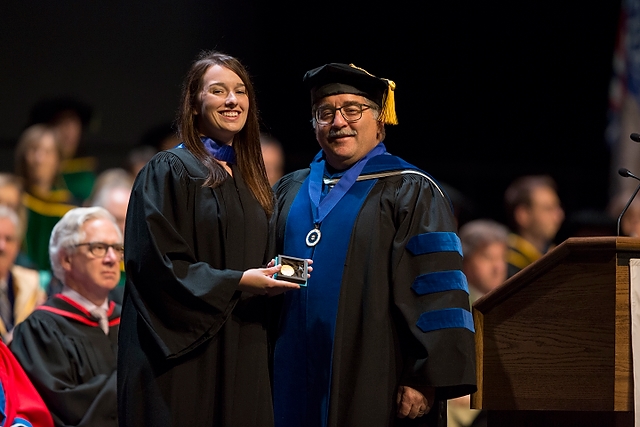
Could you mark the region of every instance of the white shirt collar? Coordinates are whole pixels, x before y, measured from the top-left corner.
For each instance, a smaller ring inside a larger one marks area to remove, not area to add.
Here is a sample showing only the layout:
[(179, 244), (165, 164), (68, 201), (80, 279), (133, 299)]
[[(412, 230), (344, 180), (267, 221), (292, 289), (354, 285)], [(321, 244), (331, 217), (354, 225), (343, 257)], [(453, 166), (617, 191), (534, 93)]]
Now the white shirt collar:
[(65, 285), (64, 284), (61, 294), (71, 299), (80, 305), (88, 311), (91, 312), (94, 308), (99, 307), (103, 308), (107, 312), (109, 307), (109, 302), (107, 298), (100, 306), (98, 306), (74, 290)]

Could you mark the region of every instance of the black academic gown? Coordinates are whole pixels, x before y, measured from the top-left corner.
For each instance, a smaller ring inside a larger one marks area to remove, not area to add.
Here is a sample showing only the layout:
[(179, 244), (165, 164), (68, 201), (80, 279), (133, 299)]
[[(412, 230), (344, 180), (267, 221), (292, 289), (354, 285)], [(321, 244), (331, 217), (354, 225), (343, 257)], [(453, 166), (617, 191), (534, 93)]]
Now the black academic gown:
[(120, 319), (120, 306), (112, 302), (108, 313), (110, 326), (109, 335), (105, 335), (98, 323), (85, 309), (62, 295), (54, 295), (28, 316), (26, 320), (16, 326), (10, 348), (25, 371), (50, 411), (56, 426), (117, 427), (116, 388), (117, 346), (118, 326)]
[(233, 175), (217, 188), (201, 187), (206, 177), (206, 169), (187, 149), (177, 148), (157, 154), (139, 174), (135, 182), (127, 215), (125, 245), (125, 268), (127, 272), (120, 337), (118, 376), (118, 397), (120, 426), (201, 426), (256, 427), (273, 425), (273, 417), (268, 366), (268, 349), (266, 327), (266, 297), (242, 293), (236, 289), (244, 269), (262, 267), (269, 260), (267, 216), (245, 185), (239, 170), (233, 166)]
[(436, 386), (439, 401), (475, 392), (474, 329), (470, 310), (466, 279), (461, 271), (462, 256), (449, 201), (432, 178), (394, 156), (382, 155), (369, 160), (361, 175), (411, 168), (412, 172), (358, 181), (321, 224), (322, 236), (315, 247), (306, 247), (305, 236), (313, 226), (307, 183), (309, 169), (288, 174), (275, 187), (278, 202), (277, 225), (278, 250), (288, 255), (314, 259), (313, 270), (306, 289), (283, 294), (282, 330), (275, 347), (274, 387), (276, 426), (385, 427), (396, 425), (443, 425), (444, 404), (433, 409), (430, 416), (413, 420), (396, 418), (396, 392), (400, 384), (419, 389)]

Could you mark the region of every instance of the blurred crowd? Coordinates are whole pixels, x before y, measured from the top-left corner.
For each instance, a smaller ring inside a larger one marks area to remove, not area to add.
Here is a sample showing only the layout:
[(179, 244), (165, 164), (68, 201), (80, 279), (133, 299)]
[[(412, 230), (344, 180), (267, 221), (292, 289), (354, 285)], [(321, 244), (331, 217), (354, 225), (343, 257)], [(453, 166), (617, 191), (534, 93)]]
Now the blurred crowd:
[[(63, 216), (77, 207), (102, 207), (112, 215), (120, 231), (124, 236), (126, 212), (134, 180), (141, 168), (158, 152), (177, 146), (181, 142), (172, 123), (166, 123), (149, 129), (125, 157), (121, 166), (100, 171), (99, 160), (89, 155), (83, 144), (85, 132), (92, 116), (92, 107), (74, 98), (57, 98), (44, 101), (34, 106), (14, 148), (14, 170), (0, 171), (0, 332), (4, 345), (11, 345), (14, 328), (39, 306), (63, 291), (63, 284), (53, 275), (49, 251), (52, 232)], [(504, 209), (506, 221), (476, 215), (464, 194), (444, 184), (451, 199), (458, 225), (464, 256), (464, 272), (468, 280), (471, 303), (485, 295), (569, 237), (604, 236), (640, 236), (640, 200), (629, 201), (633, 193), (623, 193), (613, 196), (606, 210), (565, 213), (554, 178), (548, 175), (529, 175), (516, 178), (504, 192)], [(278, 140), (266, 134), (261, 137), (263, 157), (270, 183), (274, 184), (285, 172), (284, 150)], [(453, 426), (483, 426), (482, 412), (469, 409), (469, 396), (451, 402), (449, 406), (449, 424)], [(111, 290), (109, 300), (120, 304), (126, 278), (123, 261), (119, 259), (119, 284)]]
[[(100, 159), (92, 156), (86, 146), (86, 134), (93, 115), (91, 106), (73, 97), (58, 97), (44, 100), (33, 106), (14, 147), (14, 169), (0, 171), (0, 359), (0, 398), (5, 407), (0, 409), (0, 425), (112, 425), (116, 408), (108, 408), (115, 399), (115, 352), (120, 310), (126, 278), (121, 244), (125, 230), (126, 213), (134, 181), (138, 173), (156, 153), (178, 146), (180, 141), (173, 123), (162, 123), (147, 130), (118, 167), (100, 169)], [(269, 181), (273, 184), (284, 174), (284, 152), (279, 141), (267, 134), (261, 134), (262, 149)], [(65, 260), (75, 254), (60, 253), (60, 241), (66, 240), (99, 242), (86, 244), (86, 253), (91, 255), (81, 261)], [(69, 378), (67, 385), (58, 383), (68, 365), (89, 367), (86, 378)], [(92, 303), (93, 297), (107, 290), (108, 303), (104, 308)], [(59, 318), (73, 318), (75, 322), (59, 325)], [(98, 325), (105, 330), (104, 335), (92, 336)], [(47, 312), (54, 312), (60, 316), (49, 318)], [(16, 326), (21, 331), (14, 341)], [(118, 283), (109, 284), (116, 277)]]
[[(79, 100), (71, 97), (57, 97), (40, 102), (31, 110), (26, 126), (18, 138), (14, 151), (14, 171), (0, 171), (0, 203), (13, 209), (18, 215), (15, 258), (7, 257), (8, 263), (38, 274), (38, 289), (48, 296), (60, 291), (60, 283), (52, 276), (48, 250), (50, 234), (54, 226), (67, 211), (80, 206), (102, 206), (115, 217), (123, 232), (127, 207), (133, 181), (140, 170), (157, 152), (175, 147), (180, 143), (173, 123), (162, 123), (147, 130), (140, 139), (139, 143), (126, 154), (121, 166), (100, 170), (100, 159), (90, 155), (84, 144), (84, 136), (92, 117), (92, 107)], [(280, 141), (264, 133), (261, 138), (263, 145), (263, 154), (270, 182), (274, 183), (284, 174), (284, 154)], [(119, 289), (112, 295), (116, 301), (121, 298), (122, 286), (126, 280), (123, 269)], [(6, 319), (5, 324), (14, 325), (14, 321)]]

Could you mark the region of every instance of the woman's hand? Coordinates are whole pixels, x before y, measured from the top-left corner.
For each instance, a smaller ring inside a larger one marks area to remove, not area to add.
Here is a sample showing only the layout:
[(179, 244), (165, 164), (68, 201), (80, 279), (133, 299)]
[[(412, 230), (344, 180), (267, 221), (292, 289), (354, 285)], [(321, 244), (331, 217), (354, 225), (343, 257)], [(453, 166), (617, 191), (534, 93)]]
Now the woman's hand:
[(277, 280), (273, 278), (274, 274), (280, 271), (281, 265), (264, 268), (259, 268), (246, 270), (242, 276), (239, 284), (238, 289), (244, 292), (248, 292), (257, 295), (263, 295), (272, 296), (280, 294), (286, 291), (301, 288), (298, 284), (282, 280)]
[[(301, 285), (287, 281), (274, 279), (272, 276), (280, 271), (282, 265), (275, 265), (275, 261), (273, 258), (268, 264), (266, 268), (249, 269), (244, 272), (239, 284), (238, 289), (244, 292), (248, 292), (257, 295), (265, 295), (272, 296), (277, 295), (289, 290), (295, 289), (299, 289)], [(307, 258), (308, 268), (308, 278), (313, 268), (309, 265), (313, 264), (313, 260)]]

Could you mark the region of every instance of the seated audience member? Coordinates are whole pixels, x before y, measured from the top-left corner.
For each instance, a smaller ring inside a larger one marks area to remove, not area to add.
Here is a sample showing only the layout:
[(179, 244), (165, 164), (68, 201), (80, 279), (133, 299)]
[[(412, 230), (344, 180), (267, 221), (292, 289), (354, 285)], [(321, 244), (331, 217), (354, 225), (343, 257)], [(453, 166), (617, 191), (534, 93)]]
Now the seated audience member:
[(260, 136), (262, 155), (270, 185), (272, 186), (284, 175), (285, 167), (285, 157), (283, 148), (280, 142), (276, 139), (266, 134), (262, 133)]
[(509, 185), (505, 192), (504, 197), (507, 219), (512, 232), (509, 236), (508, 276), (510, 277), (548, 252), (554, 245), (554, 240), (564, 220), (565, 215), (560, 202), (555, 181), (549, 175), (529, 175), (517, 178)]
[(4, 342), (0, 341), (0, 426), (5, 427), (53, 427), (53, 421), (47, 407), (13, 354)]
[[(507, 278), (508, 228), (498, 222), (491, 219), (474, 219), (461, 226), (459, 233), (462, 246), (463, 257), (463, 265), (462, 269), (467, 278), (469, 287), (470, 297), (472, 305), (479, 298), (502, 284)], [(486, 414), (479, 410), (470, 408), (470, 395), (448, 401), (448, 427), (478, 427), (486, 424)]]
[(10, 348), (49, 408), (56, 426), (87, 426), (96, 427), (117, 426), (116, 379), (118, 329), (120, 320), (120, 306), (109, 300), (109, 293), (118, 283), (120, 276), (120, 262), (123, 257), (123, 236), (112, 215), (101, 207), (80, 207), (67, 212), (53, 229), (50, 241), (50, 255), (54, 274), (63, 284), (62, 292), (51, 297), (16, 327)]
[[(20, 221), (20, 232), (18, 241), (20, 249), (14, 264), (33, 269), (37, 269), (36, 265), (24, 252), (23, 247), (24, 235), (27, 222), (27, 213), (24, 203), (23, 205), (24, 189), (22, 180), (15, 174), (7, 172), (0, 172), (0, 205), (4, 205), (9, 207), (17, 213)], [(49, 281), (47, 280), (45, 284)]]
[[(90, 206), (96, 206), (103, 207), (113, 215), (124, 236), (126, 215), (133, 184), (133, 180), (131, 176), (125, 169), (119, 168), (113, 168), (106, 170), (99, 175), (94, 188), (94, 192), (89, 200)], [(121, 277), (117, 287), (110, 293), (110, 298), (121, 305), (126, 279), (126, 275), (124, 269), (124, 261), (120, 262), (121, 272)]]
[[(129, 199), (133, 183), (133, 179), (129, 173), (123, 168), (111, 168), (100, 173), (97, 178), (91, 195), (85, 202), (86, 206), (98, 206), (104, 208), (113, 215), (121, 231), (124, 235), (124, 227)], [(121, 272), (121, 276), (118, 286), (111, 291), (110, 298), (120, 305), (122, 303), (122, 299), (126, 277), (124, 273), (124, 261), (120, 262)], [(48, 285), (49, 290), (47, 294), (52, 295), (61, 291), (62, 287), (62, 283), (54, 277)]]
[(77, 205), (76, 201), (66, 188), (60, 174), (60, 165), (61, 153), (53, 131), (46, 125), (38, 124), (25, 129), (20, 137), (15, 150), (15, 165), (16, 175), (22, 179), (24, 187), (23, 203), (26, 209), (27, 215), (26, 232), (22, 248), (28, 258), (34, 263), (38, 270), (50, 271), (50, 265), (48, 253), (48, 241), (53, 227), (66, 212)]
[(63, 96), (41, 100), (30, 111), (30, 124), (45, 124), (53, 129), (61, 150), (61, 174), (66, 186), (76, 199), (81, 203), (90, 195), (96, 175), (97, 165), (97, 159), (84, 153), (82, 144), (84, 135), (93, 114), (92, 108), (87, 104), (73, 97), (67, 96)]
[(40, 284), (39, 273), (35, 270), (15, 265), (15, 261), (19, 251), (21, 223), (17, 213), (6, 205), (0, 205), (0, 333), (5, 343), (10, 343), (14, 326), (20, 323), (34, 310), (36, 306), (44, 302), (46, 295)]
[(508, 228), (498, 222), (491, 219), (475, 219), (466, 223), (461, 227), (459, 232), (463, 253), (463, 271), (467, 277), (472, 304), (479, 298), (502, 284), (507, 278), (508, 233)]
[(133, 183), (133, 179), (129, 173), (123, 168), (110, 168), (99, 174), (91, 196), (87, 201), (86, 206), (99, 206), (104, 208), (114, 216), (122, 232), (124, 233), (124, 226), (126, 218), (126, 213)]
[(26, 219), (26, 211), (22, 202), (24, 189), (22, 180), (16, 175), (8, 172), (0, 172), (0, 205), (5, 205), (17, 212), (22, 224)]

